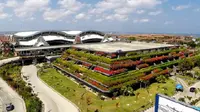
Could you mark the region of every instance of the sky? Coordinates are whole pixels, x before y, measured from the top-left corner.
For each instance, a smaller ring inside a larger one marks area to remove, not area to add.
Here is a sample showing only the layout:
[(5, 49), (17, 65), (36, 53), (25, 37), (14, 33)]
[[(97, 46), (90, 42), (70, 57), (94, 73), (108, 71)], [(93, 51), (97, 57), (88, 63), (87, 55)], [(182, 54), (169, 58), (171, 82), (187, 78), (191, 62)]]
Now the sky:
[(124, 33), (129, 32), (152, 33), (186, 33), (195, 34), (200, 33), (200, 0), (0, 0), (0, 31), (19, 31), (42, 30), (96, 30), (105, 31), (120, 32)]

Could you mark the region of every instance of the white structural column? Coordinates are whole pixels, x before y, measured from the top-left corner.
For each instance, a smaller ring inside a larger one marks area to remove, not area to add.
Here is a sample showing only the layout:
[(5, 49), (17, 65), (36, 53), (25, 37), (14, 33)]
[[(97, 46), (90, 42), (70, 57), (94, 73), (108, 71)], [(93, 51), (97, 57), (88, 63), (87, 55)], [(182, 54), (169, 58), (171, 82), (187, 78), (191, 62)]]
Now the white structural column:
[(22, 69), (22, 75), (28, 77), (28, 82), (32, 84), (34, 92), (38, 93), (38, 97), (41, 99), (45, 106), (45, 112), (79, 112), (79, 109), (73, 104), (68, 100), (53, 90), (47, 85), (37, 77), (37, 69), (34, 65), (30, 65), (28, 66), (24, 66)]

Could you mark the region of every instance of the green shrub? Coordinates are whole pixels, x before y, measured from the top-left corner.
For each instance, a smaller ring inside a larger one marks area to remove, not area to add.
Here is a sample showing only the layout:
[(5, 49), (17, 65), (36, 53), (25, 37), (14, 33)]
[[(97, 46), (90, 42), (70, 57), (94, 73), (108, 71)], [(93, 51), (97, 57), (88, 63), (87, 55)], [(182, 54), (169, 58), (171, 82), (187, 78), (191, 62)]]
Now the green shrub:
[(26, 85), (26, 84), (21, 77), (20, 70), (22, 68), (15, 64), (9, 64), (2, 66), (0, 69), (0, 76), (6, 81), (7, 81), (8, 84), (14, 88), (19, 95), (21, 95), (25, 102), (26, 106), (26, 108), (27, 112), (41, 112), (42, 106), (42, 102), (38, 99), (36, 95), (32, 94), (32, 88), (27, 86)]
[(177, 99), (182, 102), (185, 102), (185, 100), (186, 99), (182, 98)]

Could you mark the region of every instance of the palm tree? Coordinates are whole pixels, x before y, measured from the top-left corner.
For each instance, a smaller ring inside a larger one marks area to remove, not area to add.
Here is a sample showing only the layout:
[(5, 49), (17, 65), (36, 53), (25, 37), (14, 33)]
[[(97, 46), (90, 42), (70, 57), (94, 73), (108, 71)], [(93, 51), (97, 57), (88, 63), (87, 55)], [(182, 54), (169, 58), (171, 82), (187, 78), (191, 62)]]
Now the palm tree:
[(138, 92), (136, 94), (136, 102), (138, 100), (138, 96), (141, 94)]
[(127, 93), (129, 96), (134, 94), (133, 88), (129, 86), (127, 89)]
[(124, 86), (120, 89), (120, 94), (125, 95), (127, 90), (127, 88), (128, 87)]

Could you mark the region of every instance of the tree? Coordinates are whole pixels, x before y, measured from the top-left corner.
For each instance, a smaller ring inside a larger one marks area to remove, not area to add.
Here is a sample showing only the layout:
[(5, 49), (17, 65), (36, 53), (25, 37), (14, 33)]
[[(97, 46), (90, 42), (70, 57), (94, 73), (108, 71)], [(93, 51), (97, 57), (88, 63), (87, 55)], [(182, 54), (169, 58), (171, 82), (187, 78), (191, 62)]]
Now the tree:
[(127, 86), (129, 87), (123, 86), (120, 91), (120, 93), (124, 95), (124, 96), (133, 95), (134, 93), (133, 89), (131, 88), (133, 87)]
[(179, 62), (179, 67), (181, 71), (189, 70), (193, 68), (195, 63), (194, 62), (191, 58), (190, 58), (183, 60), (180, 64)]
[(138, 91), (136, 94), (136, 101), (137, 101), (140, 94)]
[(193, 48), (197, 47), (196, 46), (196, 43), (193, 41), (189, 42), (188, 41), (187, 45)]
[(134, 94), (134, 92), (133, 88), (129, 86), (127, 89), (127, 95), (129, 95), (129, 96)]
[(113, 91), (113, 96), (116, 97), (117, 97), (118, 93), (118, 91), (114, 92)]
[(137, 40), (136, 39), (135, 37), (131, 37), (129, 38), (128, 39), (128, 40), (133, 41)]
[(196, 56), (198, 57), (195, 57), (194, 61), (196, 66), (200, 67), (200, 56)]
[(125, 96), (125, 92), (127, 91), (127, 87), (125, 86), (123, 86), (120, 90), (120, 94), (121, 94)]
[(182, 98), (177, 99), (182, 102), (185, 102), (185, 100), (186, 99)]
[(156, 77), (156, 81), (160, 83), (164, 83), (166, 80), (167, 79), (166, 76), (162, 75), (160, 75)]

